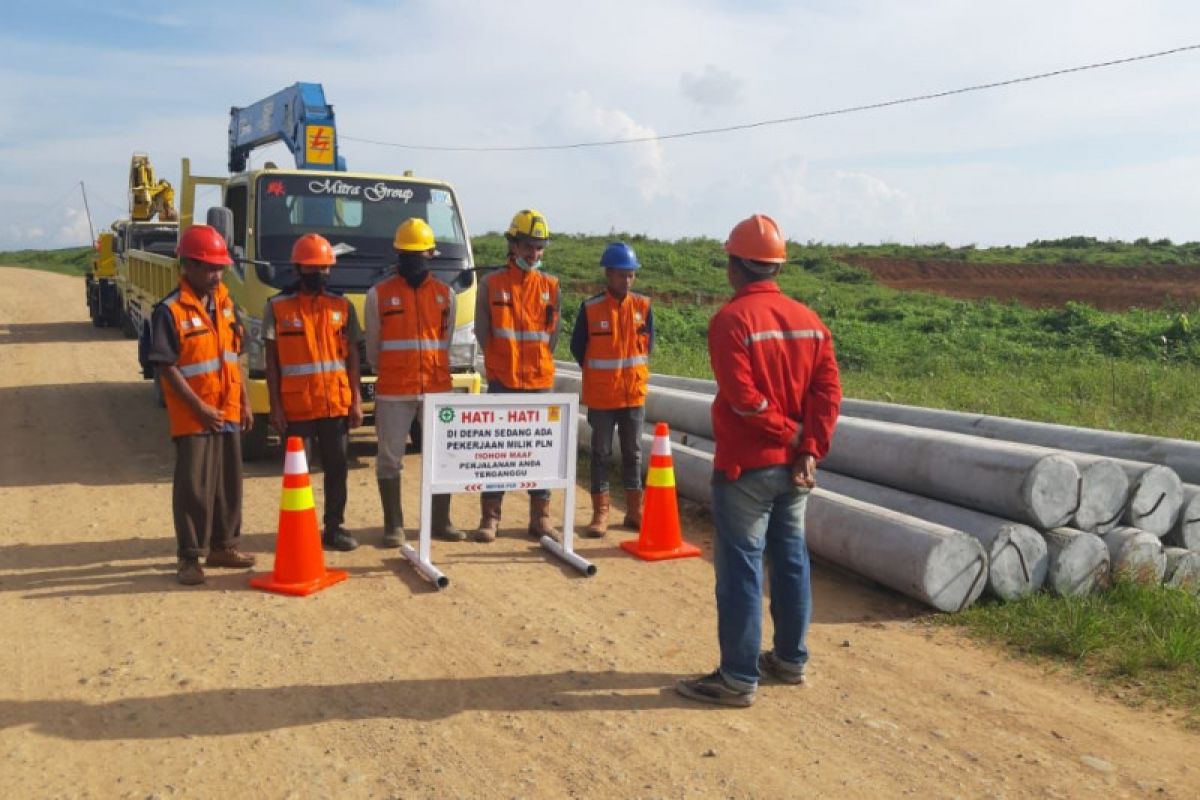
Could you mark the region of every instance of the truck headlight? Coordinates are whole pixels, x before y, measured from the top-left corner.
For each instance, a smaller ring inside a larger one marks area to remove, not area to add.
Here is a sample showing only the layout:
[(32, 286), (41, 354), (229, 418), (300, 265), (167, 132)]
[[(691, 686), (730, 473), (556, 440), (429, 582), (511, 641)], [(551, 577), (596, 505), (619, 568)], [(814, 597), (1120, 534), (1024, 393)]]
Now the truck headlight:
[(243, 346), (247, 359), (248, 370), (252, 373), (265, 374), (266, 367), (265, 346), (262, 336), (262, 320), (246, 316), (244, 320), (246, 327), (246, 335)]
[(449, 355), (450, 364), (452, 369), (473, 369), (477, 345), (474, 333), (474, 326), (472, 322), (464, 325), (457, 326), (452, 336)]

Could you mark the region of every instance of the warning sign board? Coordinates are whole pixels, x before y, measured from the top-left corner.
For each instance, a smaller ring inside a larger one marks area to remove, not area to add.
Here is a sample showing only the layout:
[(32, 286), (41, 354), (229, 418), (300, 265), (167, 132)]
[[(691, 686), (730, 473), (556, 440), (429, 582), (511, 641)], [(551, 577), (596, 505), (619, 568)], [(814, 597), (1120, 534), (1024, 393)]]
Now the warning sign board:
[(429, 472), (428, 484), (432, 493), (496, 491), (563, 488), (574, 482), (577, 396), (570, 394), (507, 394), (491, 395), (440, 394), (426, 396), (424, 411), (423, 450), (425, 465)]

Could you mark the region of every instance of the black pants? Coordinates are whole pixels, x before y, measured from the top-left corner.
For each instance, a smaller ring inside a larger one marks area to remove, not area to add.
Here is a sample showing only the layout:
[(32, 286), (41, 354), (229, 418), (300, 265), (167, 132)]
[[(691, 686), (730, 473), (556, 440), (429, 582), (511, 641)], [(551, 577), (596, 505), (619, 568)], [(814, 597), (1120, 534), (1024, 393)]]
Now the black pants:
[[(488, 381), (487, 394), (541, 393), (549, 393), (554, 389), (513, 389), (494, 381)], [(547, 489), (528, 490), (529, 497), (548, 499), (551, 491)], [(498, 492), (483, 492), (481, 496), (485, 499), (503, 499), (504, 491)]]
[(288, 423), (286, 436), (298, 436), (304, 439), (307, 460), (311, 466), (315, 440), (316, 449), (322, 463), (325, 508), (323, 518), (326, 529), (343, 525), (347, 500), (348, 450), (348, 426), (346, 417), (326, 418)]
[(241, 532), (242, 510), (242, 477), (241, 434), (237, 432), (184, 436), (174, 439), (177, 453), (173, 491), (173, 511), (178, 557), (187, 559), (203, 557), (210, 550), (228, 549), (236, 546)]

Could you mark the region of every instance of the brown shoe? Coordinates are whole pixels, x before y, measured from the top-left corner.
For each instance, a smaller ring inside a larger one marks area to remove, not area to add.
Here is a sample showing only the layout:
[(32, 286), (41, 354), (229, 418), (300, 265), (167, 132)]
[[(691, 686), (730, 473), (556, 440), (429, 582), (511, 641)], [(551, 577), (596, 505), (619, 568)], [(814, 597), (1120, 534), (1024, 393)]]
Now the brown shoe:
[(582, 532), (583, 536), (590, 538), (601, 538), (607, 533), (610, 508), (610, 493), (605, 491), (591, 494), (593, 512), (591, 520)]
[(485, 543), (492, 542), (496, 539), (501, 518), (502, 498), (489, 498), (481, 496), (481, 520), (475, 534), (476, 541)]
[(242, 553), (235, 547), (210, 551), (205, 562), (205, 566), (212, 567), (238, 569), (246, 569), (252, 567), (255, 562), (255, 556)]
[(624, 527), (632, 529), (636, 531), (640, 531), (642, 521), (643, 489), (628, 489), (625, 491), (626, 513), (623, 522)]
[(199, 563), (198, 559), (180, 559), (178, 564), (177, 575), (177, 580), (181, 585), (190, 586), (201, 585), (206, 582), (204, 573)]
[(530, 504), (528, 534), (533, 537), (540, 539), (545, 536), (557, 541), (560, 540), (560, 533), (552, 524), (550, 512), (550, 497), (536, 497), (530, 496)]

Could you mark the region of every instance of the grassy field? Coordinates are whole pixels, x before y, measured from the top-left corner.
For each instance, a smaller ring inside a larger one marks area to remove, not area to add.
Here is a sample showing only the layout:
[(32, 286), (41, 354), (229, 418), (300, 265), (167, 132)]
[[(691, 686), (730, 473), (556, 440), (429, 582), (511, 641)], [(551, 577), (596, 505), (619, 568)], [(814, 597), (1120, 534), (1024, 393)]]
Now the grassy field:
[(1056, 598), (1042, 593), (1012, 603), (985, 602), (957, 615), (942, 615), (935, 618), (939, 624), (962, 627), (976, 636), (1001, 644), (1023, 655), (1049, 663), (1064, 663), (1131, 705), (1154, 702), (1184, 710), (1190, 726), (1200, 728), (1200, 597), (1182, 590), (1122, 581), (1106, 592), (1083, 598)]
[(94, 252), (91, 248), (79, 247), (54, 250), (25, 250), (0, 252), (0, 265), (23, 267), (73, 275), (84, 275), (90, 267), (90, 262)]

